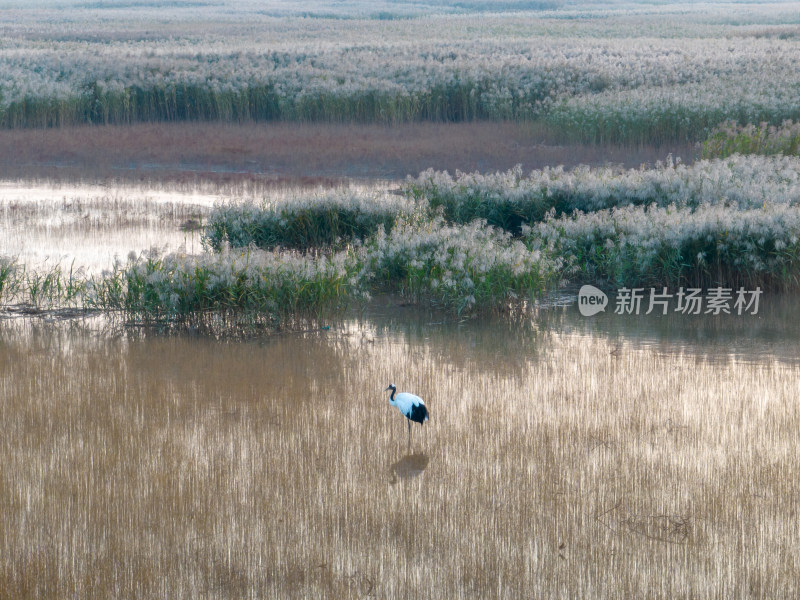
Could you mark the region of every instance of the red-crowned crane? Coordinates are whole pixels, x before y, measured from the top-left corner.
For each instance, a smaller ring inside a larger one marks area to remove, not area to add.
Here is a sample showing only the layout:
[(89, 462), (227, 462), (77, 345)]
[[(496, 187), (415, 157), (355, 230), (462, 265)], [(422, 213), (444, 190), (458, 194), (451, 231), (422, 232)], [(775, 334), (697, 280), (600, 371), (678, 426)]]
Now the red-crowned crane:
[(391, 391), (389, 400), (390, 404), (398, 408), (401, 413), (406, 417), (408, 422), (409, 440), (410, 442), (411, 427), (410, 422), (414, 421), (422, 424), (429, 419), (429, 414), (422, 399), (414, 394), (404, 392), (396, 393), (396, 386), (392, 383), (384, 391)]

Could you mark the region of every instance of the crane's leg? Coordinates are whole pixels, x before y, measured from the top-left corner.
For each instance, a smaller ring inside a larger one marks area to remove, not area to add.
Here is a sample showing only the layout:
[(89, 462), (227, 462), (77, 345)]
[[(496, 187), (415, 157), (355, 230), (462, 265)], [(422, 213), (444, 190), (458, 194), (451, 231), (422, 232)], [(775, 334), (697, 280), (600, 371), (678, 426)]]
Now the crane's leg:
[(410, 451), (411, 431), (411, 427), (410, 423), (411, 423), (410, 419), (407, 419), (408, 429), (408, 450)]

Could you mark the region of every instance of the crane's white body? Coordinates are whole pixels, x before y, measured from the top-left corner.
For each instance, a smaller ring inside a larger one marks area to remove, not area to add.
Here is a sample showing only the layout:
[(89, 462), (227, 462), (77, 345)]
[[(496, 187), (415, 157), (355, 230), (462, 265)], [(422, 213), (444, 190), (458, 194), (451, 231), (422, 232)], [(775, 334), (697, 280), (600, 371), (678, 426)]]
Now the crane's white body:
[[(410, 393), (402, 392), (394, 395), (394, 399), (390, 398), (390, 404), (397, 407), (403, 415), (410, 420), (415, 408), (421, 407), (425, 406), (423, 401), (420, 397)], [(423, 420), (427, 421), (428, 419), (427, 410)]]
[(406, 392), (396, 393), (396, 385), (390, 384), (385, 391), (391, 390), (389, 401), (391, 405), (396, 407), (408, 419), (409, 434), (410, 436), (410, 422), (414, 421), (422, 424), (429, 419), (428, 411), (422, 399), (418, 396)]

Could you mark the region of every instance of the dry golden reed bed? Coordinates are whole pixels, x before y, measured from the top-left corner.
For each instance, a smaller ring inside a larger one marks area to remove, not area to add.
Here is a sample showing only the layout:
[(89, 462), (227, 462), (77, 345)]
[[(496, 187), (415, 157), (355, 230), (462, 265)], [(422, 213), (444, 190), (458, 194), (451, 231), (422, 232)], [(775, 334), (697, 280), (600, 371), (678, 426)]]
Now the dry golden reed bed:
[[(260, 343), (227, 343), (194, 338), (110, 337), (86, 331), (5, 322), (0, 331), (0, 598), (794, 598), (800, 593), (798, 502), (799, 443), (798, 367), (777, 362), (753, 363), (611, 344), (602, 338), (560, 334), (534, 336), (521, 347), (500, 336), (439, 335), (433, 327), (426, 342), (366, 328), (276, 338)], [(381, 391), (390, 381), (427, 399), (432, 421), (415, 429), (409, 450), (404, 420)]]

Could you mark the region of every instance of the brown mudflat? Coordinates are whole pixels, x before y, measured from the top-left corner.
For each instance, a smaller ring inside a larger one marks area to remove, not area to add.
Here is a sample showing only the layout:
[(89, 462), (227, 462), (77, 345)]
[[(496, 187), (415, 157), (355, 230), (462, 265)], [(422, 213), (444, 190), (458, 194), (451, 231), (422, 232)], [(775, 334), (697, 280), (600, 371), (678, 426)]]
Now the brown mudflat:
[(344, 179), (401, 179), (432, 167), (438, 170), (487, 171), (506, 170), (520, 163), (524, 170), (553, 166), (620, 164), (631, 168), (665, 159), (669, 153), (690, 162), (698, 150), (691, 145), (626, 147), (559, 143), (535, 124), (477, 122), (473, 123), (415, 123), (392, 125), (265, 123), (228, 124), (212, 123), (164, 123), (123, 126), (89, 126), (34, 130), (0, 130), (0, 175), (4, 177), (45, 177), (61, 179), (109, 178), (177, 180), (199, 178), (219, 180), (256, 179), (316, 184)]

